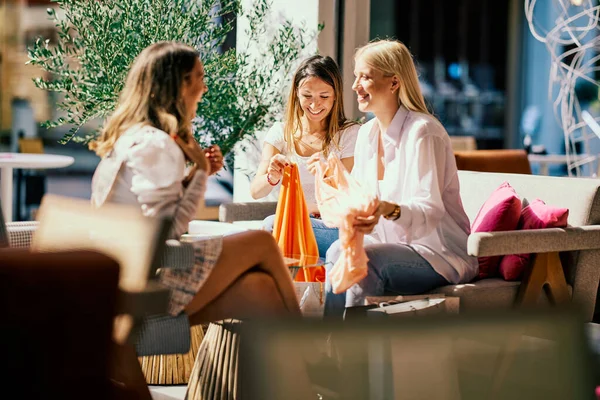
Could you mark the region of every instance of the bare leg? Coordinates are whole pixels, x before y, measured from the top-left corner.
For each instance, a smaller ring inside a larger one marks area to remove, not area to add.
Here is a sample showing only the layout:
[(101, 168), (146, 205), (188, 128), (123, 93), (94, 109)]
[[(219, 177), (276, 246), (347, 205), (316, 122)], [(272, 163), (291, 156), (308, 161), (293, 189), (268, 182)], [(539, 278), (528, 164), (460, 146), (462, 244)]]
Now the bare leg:
[[(287, 311), (296, 314), (300, 314), (298, 302), (295, 293), (290, 273), (283, 261), (280, 250), (271, 234), (264, 231), (250, 231), (224, 237), (222, 251), (218, 261), (201, 289), (187, 306), (185, 312), (191, 316), (199, 313), (228, 289), (237, 280), (252, 269), (268, 274), (271, 278)], [(238, 301), (237, 307), (241, 307)]]
[(242, 319), (280, 315), (290, 315), (283, 302), (276, 284), (271, 276), (263, 272), (257, 271), (251, 271), (244, 274), (212, 302), (195, 314), (189, 315), (190, 323), (194, 325), (230, 318)]

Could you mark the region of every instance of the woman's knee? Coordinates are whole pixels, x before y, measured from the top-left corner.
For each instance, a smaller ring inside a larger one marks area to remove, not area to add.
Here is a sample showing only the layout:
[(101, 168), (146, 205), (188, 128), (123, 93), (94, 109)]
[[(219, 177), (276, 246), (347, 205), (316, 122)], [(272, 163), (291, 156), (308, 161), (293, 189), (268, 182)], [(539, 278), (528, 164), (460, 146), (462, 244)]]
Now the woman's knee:
[(256, 248), (266, 248), (271, 249), (278, 246), (272, 234), (269, 232), (262, 230), (250, 230), (243, 233), (246, 243)]
[(335, 263), (340, 256), (342, 251), (341, 244), (340, 240), (336, 240), (329, 248), (327, 251), (326, 256), (326, 260), (328, 264), (328, 266), (330, 266), (329, 264)]
[(237, 248), (245, 248), (249, 245), (253, 247), (260, 246), (270, 246), (277, 245), (271, 233), (261, 230), (249, 230), (246, 231), (230, 235), (223, 237), (223, 241), (226, 245), (234, 250)]

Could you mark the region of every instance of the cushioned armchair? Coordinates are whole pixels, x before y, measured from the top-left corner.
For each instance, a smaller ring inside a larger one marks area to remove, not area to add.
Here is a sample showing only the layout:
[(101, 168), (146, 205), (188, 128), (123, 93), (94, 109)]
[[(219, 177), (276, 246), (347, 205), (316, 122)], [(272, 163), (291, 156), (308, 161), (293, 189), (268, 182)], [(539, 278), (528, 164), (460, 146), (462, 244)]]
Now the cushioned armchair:
[[(156, 311), (165, 310), (165, 306), (168, 301), (169, 291), (156, 283), (151, 283), (145, 292), (130, 294), (127, 306), (131, 309), (127, 311), (139, 316), (147, 315), (132, 338), (139, 356), (158, 354), (182, 354), (190, 350), (190, 326), (186, 315), (174, 316), (156, 314)], [(164, 248), (158, 252), (159, 260), (155, 261), (158, 268), (191, 269), (194, 263), (194, 250), (191, 244), (172, 240), (163, 243)], [(6, 230), (10, 247), (26, 248), (30, 247), (39, 222), (34, 221), (26, 222), (13, 222), (6, 225)]]
[[(128, 364), (123, 369), (138, 368), (134, 372), (123, 370), (128, 379), (133, 379), (138, 381), (133, 383), (139, 390), (148, 391), (136, 356), (141, 356), (163, 354), (184, 354), (189, 351), (191, 342), (189, 320), (185, 314), (173, 317), (165, 313), (170, 293), (168, 289), (151, 279), (144, 290), (135, 292), (125, 292), (121, 294), (119, 306), (119, 314), (128, 314), (134, 318), (135, 322), (127, 341), (135, 347), (135, 354), (129, 354), (129, 359), (120, 353), (117, 363)], [(152, 262), (157, 268), (166, 268), (189, 269), (194, 265), (194, 250), (191, 244), (173, 240), (167, 241), (162, 240), (163, 245), (161, 249), (155, 253), (158, 258)], [(0, 208), (0, 248), (2, 244), (17, 248), (29, 248), (34, 241), (34, 237), (40, 225), (37, 221), (4, 223)], [(43, 204), (40, 213), (43, 219), (44, 208)], [(120, 349), (119, 352), (125, 353), (128, 349)], [(150, 398), (148, 392), (146, 398)]]
[(30, 252), (25, 249), (0, 249), (0, 309), (3, 316), (0, 325), (2, 332), (2, 351), (3, 367), (0, 368), (3, 382), (18, 392), (18, 398), (104, 399), (118, 398), (109, 376), (112, 326), (116, 311), (119, 264), (113, 259), (103, 254), (89, 251), (72, 251), (45, 253)]
[(550, 205), (569, 209), (568, 227), (494, 232), (477, 232), (470, 235), (468, 241), (468, 253), (476, 257), (529, 253), (534, 254), (533, 264), (525, 272), (522, 281), (505, 281), (500, 278), (488, 278), (461, 285), (448, 285), (433, 292), (461, 297), (461, 311), (491, 308), (508, 308), (518, 304), (534, 305), (549, 300), (554, 303), (573, 302), (579, 306), (587, 320), (592, 320), (597, 290), (600, 279), (600, 181), (596, 179), (540, 176), (536, 175), (459, 171), (460, 190), (464, 208), (472, 222), (480, 208), (494, 190), (504, 182), (509, 182), (523, 201), (531, 201), (538, 198)]
[(527, 153), (521, 149), (496, 149), (492, 150), (454, 151), (457, 167), (460, 170), (476, 171), (485, 172), (496, 172), (526, 174), (531, 174), (531, 169)]

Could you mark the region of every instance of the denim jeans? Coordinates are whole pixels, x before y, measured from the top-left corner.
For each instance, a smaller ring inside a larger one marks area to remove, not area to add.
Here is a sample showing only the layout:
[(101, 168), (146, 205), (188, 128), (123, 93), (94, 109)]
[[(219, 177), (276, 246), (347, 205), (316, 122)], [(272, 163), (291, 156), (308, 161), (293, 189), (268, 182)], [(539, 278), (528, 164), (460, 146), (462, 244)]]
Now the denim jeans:
[(324, 316), (341, 318), (346, 307), (358, 306), (362, 305), (366, 296), (401, 295), (409, 295), (425, 293), (438, 287), (449, 284), (447, 280), (436, 272), (428, 262), (411, 247), (403, 244), (386, 244), (382, 243), (370, 244), (365, 239), (365, 250), (368, 257), (368, 274), (363, 280), (349, 288), (345, 293), (334, 295), (331, 285), (329, 272), (340, 255), (341, 251), (339, 241), (335, 242), (327, 252), (327, 268), (325, 304)]
[[(317, 244), (320, 258), (325, 258), (328, 249), (339, 237), (339, 233), (337, 228), (330, 228), (325, 225), (322, 220), (310, 217)], [(263, 229), (272, 232), (274, 223), (275, 215), (271, 215), (263, 220)]]

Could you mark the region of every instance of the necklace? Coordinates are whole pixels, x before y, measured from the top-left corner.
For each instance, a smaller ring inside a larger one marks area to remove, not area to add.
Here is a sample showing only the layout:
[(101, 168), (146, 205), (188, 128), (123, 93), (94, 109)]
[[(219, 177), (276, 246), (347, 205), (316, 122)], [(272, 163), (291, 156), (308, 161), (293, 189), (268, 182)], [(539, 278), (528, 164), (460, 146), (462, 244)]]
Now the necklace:
[[(301, 141), (312, 146), (313, 145), (318, 142), (322, 142), (325, 136), (325, 133), (320, 133), (317, 135), (310, 134), (306, 132), (303, 132), (305, 133), (301, 135), (300, 140)], [(305, 139), (305, 137), (310, 137), (310, 139)]]
[(315, 145), (316, 141), (308, 142), (304, 140), (301, 137), (300, 142), (301, 143), (308, 147), (313, 149), (318, 148), (318, 145)]

